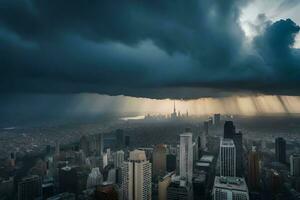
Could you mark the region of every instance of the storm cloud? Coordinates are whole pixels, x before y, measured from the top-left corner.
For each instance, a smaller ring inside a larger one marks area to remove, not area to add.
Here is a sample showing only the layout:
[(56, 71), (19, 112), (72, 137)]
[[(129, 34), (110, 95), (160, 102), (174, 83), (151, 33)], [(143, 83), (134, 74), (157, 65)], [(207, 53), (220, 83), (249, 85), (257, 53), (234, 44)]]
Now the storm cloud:
[(0, 5), (0, 88), (1, 94), (14, 93), (49, 93), (53, 94), (90, 93), (156, 98), (195, 98), (211, 96), (224, 96), (246, 91), (273, 94), (300, 95), (300, 90), (297, 86), (300, 82), (300, 51), (293, 47), (299, 28), (291, 19), (282, 20), (268, 24), (260, 34), (256, 36), (250, 44), (245, 42), (246, 37), (240, 25), (239, 19), (241, 10), (249, 2), (245, 0), (230, 0), (226, 1), (212, 0), (191, 0), (187, 1), (179, 0), (142, 0), (138, 1), (130, 0), (117, 1), (113, 0), (85, 0), (71, 1), (49, 0), (42, 1), (34, 0), (1, 0)]

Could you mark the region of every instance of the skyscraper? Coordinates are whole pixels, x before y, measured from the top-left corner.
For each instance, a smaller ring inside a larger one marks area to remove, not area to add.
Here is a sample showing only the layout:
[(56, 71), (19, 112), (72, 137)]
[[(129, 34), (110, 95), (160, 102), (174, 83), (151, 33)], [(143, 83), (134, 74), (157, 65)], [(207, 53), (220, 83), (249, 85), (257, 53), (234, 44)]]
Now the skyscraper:
[(287, 162), (286, 161), (286, 142), (283, 138), (279, 137), (275, 139), (275, 147), (276, 161), (283, 163)]
[(158, 145), (157, 144), (153, 151), (153, 176), (164, 176), (166, 171), (166, 149), (165, 145), (161, 144)]
[(219, 125), (221, 120), (221, 114), (217, 113), (219, 114), (214, 114), (214, 123), (215, 125)]
[(244, 170), (243, 165), (244, 161), (243, 156), (243, 136), (241, 131), (235, 133), (233, 139), (236, 149), (236, 175), (240, 177), (244, 176), (243, 175)]
[(232, 199), (233, 200), (249, 200), (249, 196), (247, 184), (243, 178), (229, 177), (215, 177), (215, 180), (213, 188), (213, 200), (228, 200)]
[(188, 132), (186, 132), (180, 135), (180, 178), (187, 181), (187, 182), (192, 183), (193, 171), (193, 152), (192, 133)]
[(220, 144), (220, 155), (219, 153), (220, 159), (219, 157), (220, 163), (220, 176), (231, 176), (235, 177), (236, 175), (236, 148), (234, 143), (232, 139), (223, 139), (222, 137)]
[(122, 167), (123, 193), (123, 197), (124, 195), (125, 199), (132, 200), (139, 200), (141, 199), (146, 200), (150, 200), (151, 198), (152, 187), (151, 184), (151, 164), (146, 158), (145, 152), (140, 150), (135, 150), (130, 152), (129, 158), (128, 162), (124, 162), (124, 164)]
[(103, 152), (103, 135), (101, 134), (95, 134), (90, 137), (89, 144), (89, 149), (90, 147), (89, 151), (96, 156), (102, 156)]
[(124, 155), (125, 155), (124, 151), (120, 150), (118, 151), (113, 154), (114, 167), (116, 168), (120, 168), (122, 165), (124, 161)]
[(42, 181), (40, 177), (36, 175), (31, 176), (27, 177), (26, 177), (21, 180), (18, 185), (18, 200), (29, 200), (42, 198)]
[(248, 156), (248, 182), (249, 188), (253, 189), (251, 190), (256, 190), (259, 188), (260, 174), (259, 157), (258, 152), (256, 152), (256, 148), (254, 147), (252, 147), (252, 149)]
[(300, 154), (292, 154), (290, 157), (290, 175), (296, 177), (300, 177)]
[(235, 127), (233, 123), (233, 121), (225, 121), (224, 128), (224, 138), (228, 138), (233, 139), (235, 132)]

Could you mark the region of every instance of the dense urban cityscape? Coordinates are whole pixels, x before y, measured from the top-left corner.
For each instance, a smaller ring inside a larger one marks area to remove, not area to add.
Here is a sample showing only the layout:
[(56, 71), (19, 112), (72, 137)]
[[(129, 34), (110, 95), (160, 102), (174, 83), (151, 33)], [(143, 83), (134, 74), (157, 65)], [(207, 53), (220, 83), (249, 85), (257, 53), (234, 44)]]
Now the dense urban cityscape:
[(27, 128), (19, 132), (17, 127), (3, 128), (1, 132), (1, 170), (1, 178), (0, 189), (1, 199), (47, 199), (51, 200), (62, 199), (116, 199), (156, 199), (160, 200), (199, 199), (217, 200), (230, 199), (250, 200), (287, 199), (295, 200), (300, 198), (300, 140), (297, 134), (283, 134), (287, 137), (276, 136), (276, 129), (271, 134), (273, 127), (267, 127), (268, 119), (282, 121), (280, 126), (286, 126), (280, 133), (300, 119), (296, 116), (284, 121), (280, 116), (267, 116), (256, 119), (253, 125), (248, 124), (249, 130), (236, 126), (235, 121), (242, 126), (244, 122), (252, 119), (242, 117), (217, 114), (207, 117), (189, 116), (188, 112), (182, 116), (177, 110), (174, 103), (174, 111), (169, 115), (147, 115), (143, 118), (133, 119), (121, 119), (104, 126), (96, 126), (96, 123), (81, 125), (41, 128)]

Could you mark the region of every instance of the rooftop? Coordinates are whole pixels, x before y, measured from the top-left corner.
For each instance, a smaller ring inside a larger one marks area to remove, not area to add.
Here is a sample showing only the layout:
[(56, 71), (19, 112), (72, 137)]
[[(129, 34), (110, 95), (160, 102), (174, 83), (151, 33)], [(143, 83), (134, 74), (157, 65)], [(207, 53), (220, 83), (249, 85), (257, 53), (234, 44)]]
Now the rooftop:
[(234, 147), (235, 145), (234, 146), (234, 141), (231, 139), (226, 138), (222, 138), (221, 141), (221, 146)]
[(203, 155), (200, 160), (200, 162), (207, 162), (211, 163), (213, 161), (214, 157), (215, 156), (209, 155)]
[(216, 176), (215, 179), (214, 184), (214, 188), (219, 188), (232, 190), (247, 191), (248, 191), (248, 188), (244, 178), (236, 177), (222, 177)]

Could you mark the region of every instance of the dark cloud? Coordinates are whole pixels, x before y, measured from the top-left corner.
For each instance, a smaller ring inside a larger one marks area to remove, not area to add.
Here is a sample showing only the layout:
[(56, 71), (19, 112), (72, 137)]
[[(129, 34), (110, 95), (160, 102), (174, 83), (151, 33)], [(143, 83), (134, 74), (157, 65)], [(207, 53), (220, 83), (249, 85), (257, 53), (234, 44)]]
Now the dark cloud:
[[(220, 96), (243, 90), (252, 90), (260, 92), (281, 93), (299, 93), (297, 88), (290, 89), (292, 85), (300, 81), (297, 75), (299, 71), (299, 51), (293, 48), (295, 34), (299, 32), (299, 27), (290, 20), (281, 21), (267, 25), (265, 31), (254, 40), (254, 48), (246, 47), (244, 34), (239, 24), (240, 8), (249, 2), (245, 0), (231, 0), (227, 1), (209, 0), (200, 1), (196, 0), (185, 1), (179, 0), (145, 0), (139, 1), (127, 0), (119, 1), (109, 0), (71, 1), (49, 0), (43, 1), (33, 0), (19, 1), (2, 0), (0, 4), (0, 92), (5, 93), (98, 93), (102, 94), (140, 96), (154, 98), (196, 98), (206, 96)], [(289, 72), (293, 73), (291, 82)], [(277, 89), (272, 88), (279, 85)]]

